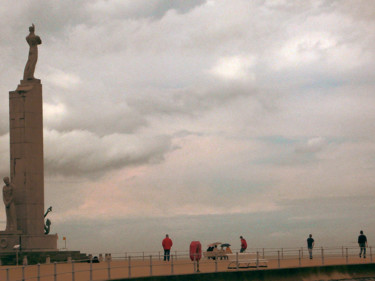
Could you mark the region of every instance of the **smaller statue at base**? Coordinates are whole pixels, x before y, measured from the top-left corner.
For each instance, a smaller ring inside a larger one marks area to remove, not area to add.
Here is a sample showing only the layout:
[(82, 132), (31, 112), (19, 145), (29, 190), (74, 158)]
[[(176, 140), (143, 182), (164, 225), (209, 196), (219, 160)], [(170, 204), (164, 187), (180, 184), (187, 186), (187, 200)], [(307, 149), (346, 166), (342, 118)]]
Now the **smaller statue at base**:
[(3, 188), (3, 201), (5, 205), (6, 215), (6, 227), (5, 231), (16, 231), (17, 229), (17, 223), (16, 210), (14, 200), (14, 188), (13, 184), (9, 182), (9, 177), (4, 177), (3, 180), (5, 184)]
[[(44, 226), (44, 234), (46, 234), (46, 235), (50, 233), (51, 223), (52, 222), (48, 219), (47, 218)], [(47, 210), (45, 214), (44, 213), (44, 217), (46, 217), (48, 213), (52, 211), (52, 206), (50, 206)]]

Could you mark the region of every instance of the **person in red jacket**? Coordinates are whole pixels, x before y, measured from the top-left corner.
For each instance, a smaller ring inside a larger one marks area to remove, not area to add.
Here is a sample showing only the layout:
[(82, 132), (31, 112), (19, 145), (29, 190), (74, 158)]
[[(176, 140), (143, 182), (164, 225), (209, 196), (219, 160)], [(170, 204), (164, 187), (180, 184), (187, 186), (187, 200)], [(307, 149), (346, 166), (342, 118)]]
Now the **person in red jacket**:
[(162, 244), (164, 251), (164, 261), (168, 260), (169, 262), (170, 258), (170, 251), (173, 244), (172, 240), (170, 239), (168, 234), (165, 235), (167, 236), (163, 239)]
[(240, 236), (241, 242), (241, 246), (240, 253), (243, 253), (247, 248), (247, 243), (245, 239), (244, 240), (243, 236)]

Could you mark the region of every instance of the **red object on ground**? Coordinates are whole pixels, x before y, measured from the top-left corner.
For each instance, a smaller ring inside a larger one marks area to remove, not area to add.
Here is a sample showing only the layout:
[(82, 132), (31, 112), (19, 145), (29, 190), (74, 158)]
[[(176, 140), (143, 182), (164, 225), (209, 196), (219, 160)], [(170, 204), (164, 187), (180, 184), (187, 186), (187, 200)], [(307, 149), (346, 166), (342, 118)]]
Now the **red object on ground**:
[(201, 259), (202, 255), (202, 247), (200, 242), (198, 241), (192, 241), (190, 245), (190, 257), (191, 261), (195, 261), (193, 260), (199, 261)]

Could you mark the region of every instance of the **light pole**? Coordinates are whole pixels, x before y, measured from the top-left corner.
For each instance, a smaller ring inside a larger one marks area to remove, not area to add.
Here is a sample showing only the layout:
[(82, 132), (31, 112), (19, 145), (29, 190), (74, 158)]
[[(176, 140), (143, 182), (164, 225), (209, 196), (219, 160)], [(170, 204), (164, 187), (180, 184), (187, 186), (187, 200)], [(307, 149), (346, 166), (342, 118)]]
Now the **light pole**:
[(13, 248), (16, 252), (16, 264), (18, 267), (18, 252), (20, 248), (20, 247), (19, 243), (17, 246), (16, 244)]

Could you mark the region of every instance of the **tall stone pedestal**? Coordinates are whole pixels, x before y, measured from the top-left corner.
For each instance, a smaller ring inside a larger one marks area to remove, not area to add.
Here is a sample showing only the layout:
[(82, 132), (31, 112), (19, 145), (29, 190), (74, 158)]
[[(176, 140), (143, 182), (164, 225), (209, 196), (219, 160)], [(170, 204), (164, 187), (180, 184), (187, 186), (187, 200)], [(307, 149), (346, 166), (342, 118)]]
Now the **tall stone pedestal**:
[(22, 231), (13, 232), (7, 231), (0, 231), (0, 253), (5, 252), (15, 252), (14, 245), (20, 245), (19, 250), (23, 252), (32, 251), (57, 251), (57, 235), (26, 235), (22, 234)]
[(10, 135), (10, 177), (14, 187), (13, 196), (13, 200), (15, 204), (17, 220), (17, 231), (4, 231), (0, 232), (0, 252), (12, 250), (14, 245), (21, 245), (21, 250), (57, 250), (57, 235), (44, 235), (44, 170), (43, 147), (43, 114), (42, 85), (39, 79), (34, 79), (26, 81), (22, 80), (15, 91), (9, 92)]

